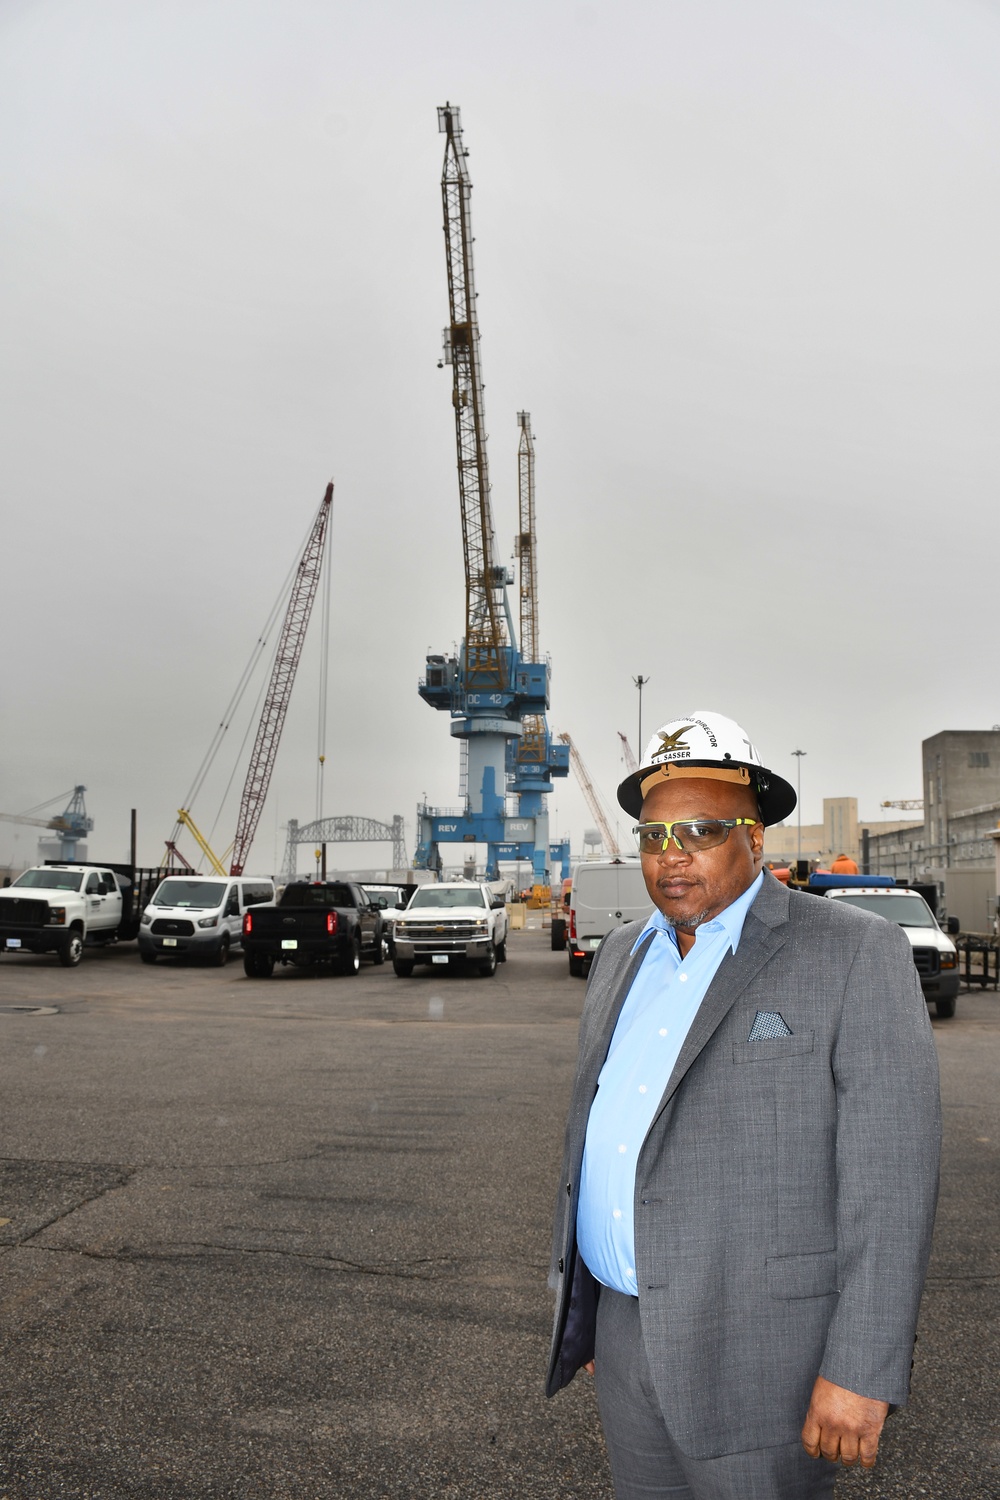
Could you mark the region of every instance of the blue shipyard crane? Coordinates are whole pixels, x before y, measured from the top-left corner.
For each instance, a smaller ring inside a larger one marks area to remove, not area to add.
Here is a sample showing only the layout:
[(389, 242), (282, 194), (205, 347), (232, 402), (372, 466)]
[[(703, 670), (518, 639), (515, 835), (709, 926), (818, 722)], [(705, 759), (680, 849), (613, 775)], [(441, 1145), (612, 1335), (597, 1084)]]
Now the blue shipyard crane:
[[(0, 814), (0, 820), (39, 827), (57, 833), (60, 841), (59, 857), (61, 861), (73, 862), (76, 858), (77, 844), (85, 838), (94, 825), (86, 810), (84, 796), (87, 787), (78, 784), (72, 790), (35, 807), (24, 814)], [(32, 815), (69, 796), (69, 802), (62, 813), (41, 819)]]
[[(524, 841), (515, 848), (502, 848), (501, 857), (531, 859), (534, 885), (550, 885), (550, 862), (558, 861), (564, 870), (569, 864), (569, 851), (561, 844), (550, 847), (546, 796), (553, 791), (552, 778), (569, 775), (569, 746), (553, 742), (544, 713), (525, 716), (520, 739), (508, 743), (508, 788), (518, 796), (518, 817), (533, 822), (534, 842)], [(525, 656), (533, 660), (540, 655), (539, 632), (537, 548), (535, 518), (535, 452), (529, 412), (520, 412), (517, 417), (520, 430), (518, 457), (519, 529), (515, 546), (519, 564), (519, 611), (520, 647)]]
[(442, 190), (450, 314), (441, 364), (451, 366), (465, 577), (465, 632), (457, 655), (429, 655), (419, 693), (430, 705), (451, 715), (451, 736), (467, 742), (466, 806), (451, 814), (423, 805), (419, 809), (416, 867), (440, 868), (440, 842), (488, 845), (488, 873), (495, 877), (501, 846), (536, 840), (528, 819), (505, 818), (507, 743), (521, 739), (524, 716), (543, 714), (548, 707), (548, 664), (527, 659), (518, 650), (507, 589), (514, 577), (498, 559), (491, 503), (479, 330), (473, 268), (470, 181), (458, 107), (448, 104), (438, 109), (439, 130), (446, 135)]

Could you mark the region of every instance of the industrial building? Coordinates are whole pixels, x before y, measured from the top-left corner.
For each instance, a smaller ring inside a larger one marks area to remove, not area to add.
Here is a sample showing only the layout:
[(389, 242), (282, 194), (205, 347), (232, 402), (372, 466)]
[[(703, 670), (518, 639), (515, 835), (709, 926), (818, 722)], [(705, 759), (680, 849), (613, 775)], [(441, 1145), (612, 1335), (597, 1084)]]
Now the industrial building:
[[(944, 730), (921, 742), (924, 817), (919, 820), (859, 821), (855, 797), (825, 798), (823, 825), (801, 825), (801, 858), (825, 864), (843, 852), (856, 860), (862, 870), (938, 886), (940, 913), (958, 916), (964, 932), (991, 932), (997, 912), (997, 831), (1000, 827), (1000, 730)], [(795, 860), (799, 846), (799, 827), (791, 822), (766, 830), (765, 859)]]
[[(802, 824), (800, 832), (797, 822), (791, 821), (768, 827), (765, 832), (764, 856), (767, 861), (796, 860), (801, 846), (801, 858), (826, 865), (840, 854), (847, 854), (861, 864), (862, 848), (862, 827), (858, 817), (857, 799), (853, 797), (823, 798), (823, 824)], [(908, 830), (923, 828), (922, 822), (892, 820), (865, 823), (870, 836), (889, 837), (898, 832), (902, 837)]]

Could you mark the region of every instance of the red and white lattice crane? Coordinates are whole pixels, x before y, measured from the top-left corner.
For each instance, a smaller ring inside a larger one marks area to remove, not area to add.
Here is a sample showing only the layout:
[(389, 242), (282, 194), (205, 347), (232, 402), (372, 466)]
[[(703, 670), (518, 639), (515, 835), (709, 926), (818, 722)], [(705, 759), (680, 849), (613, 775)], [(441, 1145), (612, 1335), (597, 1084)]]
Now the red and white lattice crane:
[(277, 647), (270, 680), (244, 784), (231, 860), (230, 875), (239, 875), (243, 873), (266, 797), (306, 633), (321, 573), (334, 487), (331, 481), (325, 493), (296, 572)]

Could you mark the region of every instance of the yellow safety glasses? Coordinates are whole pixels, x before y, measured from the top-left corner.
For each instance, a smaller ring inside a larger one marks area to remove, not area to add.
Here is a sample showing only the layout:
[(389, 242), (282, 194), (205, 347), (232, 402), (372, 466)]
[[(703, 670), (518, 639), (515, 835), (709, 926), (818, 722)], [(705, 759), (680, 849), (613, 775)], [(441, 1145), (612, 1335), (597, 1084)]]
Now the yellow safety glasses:
[(755, 825), (760, 819), (743, 817), (732, 819), (692, 819), (663, 823), (646, 823), (635, 826), (633, 831), (638, 837), (640, 852), (644, 854), (656, 854), (664, 851), (672, 838), (681, 852), (701, 852), (725, 843), (733, 827)]

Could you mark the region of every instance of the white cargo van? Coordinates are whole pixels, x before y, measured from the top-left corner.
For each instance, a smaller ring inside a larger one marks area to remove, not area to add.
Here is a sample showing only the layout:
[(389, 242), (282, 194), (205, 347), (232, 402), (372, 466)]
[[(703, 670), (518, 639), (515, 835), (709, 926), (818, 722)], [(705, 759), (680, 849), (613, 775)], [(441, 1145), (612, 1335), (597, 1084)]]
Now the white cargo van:
[(588, 972), (593, 955), (605, 935), (613, 928), (635, 920), (646, 921), (654, 909), (646, 887), (639, 858), (635, 857), (583, 861), (574, 868), (569, 906), (569, 923), (566, 940), (570, 975), (584, 978)]
[(249, 877), (206, 876), (192, 874), (169, 876), (161, 882), (142, 916), (138, 934), (139, 953), (143, 963), (154, 964), (158, 956), (174, 956), (185, 951), (222, 965), (227, 962), (231, 949), (241, 945), (243, 915), (253, 905), (272, 904), (276, 895), (271, 877)]

